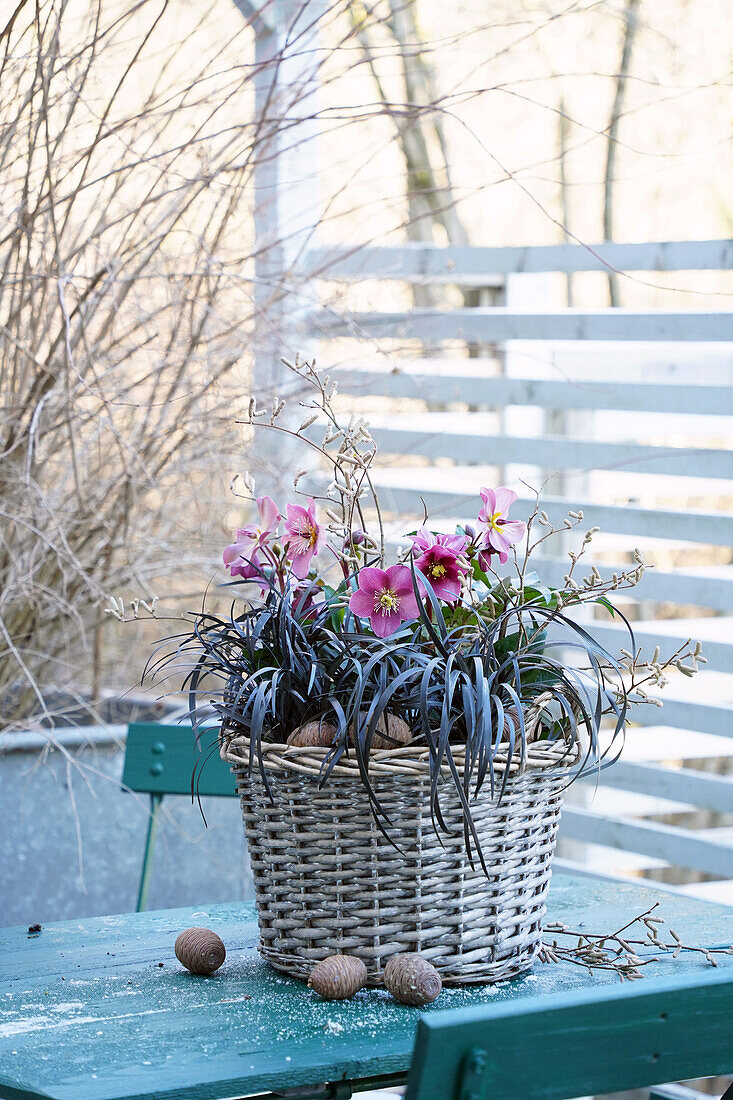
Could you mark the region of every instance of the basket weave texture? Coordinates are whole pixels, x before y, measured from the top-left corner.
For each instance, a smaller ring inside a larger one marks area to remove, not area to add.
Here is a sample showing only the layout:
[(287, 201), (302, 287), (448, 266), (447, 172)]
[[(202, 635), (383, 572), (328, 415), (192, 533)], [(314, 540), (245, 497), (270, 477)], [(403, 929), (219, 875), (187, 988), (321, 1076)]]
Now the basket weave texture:
[[(304, 980), (318, 961), (336, 953), (358, 955), (367, 966), (369, 987), (382, 984), (382, 972), (391, 955), (416, 951), (433, 963), (446, 985), (489, 983), (512, 977), (530, 968), (541, 943), (541, 927), (568, 768), (577, 756), (567, 745), (542, 742), (529, 746), (524, 764), (498, 759), (495, 766), (497, 793), (492, 798), (488, 783), (470, 807), (488, 871), (487, 877), (475, 856), (473, 868), (466, 854), (461, 808), (451, 783), (446, 783), (440, 805), (450, 833), (437, 836), (431, 820), (428, 750), (413, 746), (372, 752), (368, 768), (374, 790), (389, 822), (390, 844), (373, 817), (354, 756), (342, 759), (321, 789), (317, 777), (328, 749), (263, 744), (263, 762), (275, 801), (269, 797), (255, 761), (249, 774), (249, 738), (228, 734), (221, 751), (236, 775), (255, 888), (260, 930), (260, 953), (274, 968)], [(502, 799), (497, 792), (507, 765), (510, 772)], [(460, 771), (461, 753), (453, 750)]]

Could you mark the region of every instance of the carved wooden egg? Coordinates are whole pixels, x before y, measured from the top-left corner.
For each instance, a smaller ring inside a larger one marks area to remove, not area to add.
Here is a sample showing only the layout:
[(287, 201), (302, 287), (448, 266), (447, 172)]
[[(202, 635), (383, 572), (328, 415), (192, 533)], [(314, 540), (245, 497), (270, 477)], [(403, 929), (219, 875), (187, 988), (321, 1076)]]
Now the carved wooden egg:
[[(516, 745), (519, 741), (520, 737), (520, 728), (518, 715), (515, 708), (506, 708), (504, 712), (504, 727), (502, 740), (509, 741), (512, 734)], [(526, 733), (530, 732), (525, 726)]]
[(385, 987), (398, 1002), (408, 1005), (419, 1006), (431, 1003), (441, 994), (442, 983), (439, 973), (431, 963), (418, 954), (406, 953), (391, 957), (385, 968), (383, 978)]
[(326, 1000), (348, 999), (365, 986), (367, 978), (367, 969), (362, 960), (354, 956), (334, 955), (323, 960), (316, 965), (310, 975), (308, 986)]
[(330, 747), (334, 742), (337, 736), (337, 730), (335, 726), (324, 720), (316, 719), (303, 724), (291, 733), (287, 739), (287, 744), (298, 747)]
[[(521, 739), (519, 718), (515, 708), (506, 708), (504, 712), (504, 729), (502, 741), (509, 742), (511, 733), (513, 732), (515, 749), (519, 746)], [(525, 741), (528, 745), (539, 739), (542, 729), (538, 715), (530, 717), (526, 712), (524, 716), (525, 728)]]
[[(372, 750), (393, 749), (412, 743), (412, 732), (408, 724), (403, 719), (396, 715), (384, 712), (378, 720), (371, 745)], [(363, 712), (361, 716), (362, 723), (366, 721), (367, 712)], [(352, 742), (354, 738), (352, 729)]]
[(191, 927), (181, 932), (176, 939), (174, 951), (180, 963), (194, 974), (204, 976), (214, 973), (222, 964), (226, 956), (226, 950), (223, 942), (217, 934), (209, 929), (201, 927)]

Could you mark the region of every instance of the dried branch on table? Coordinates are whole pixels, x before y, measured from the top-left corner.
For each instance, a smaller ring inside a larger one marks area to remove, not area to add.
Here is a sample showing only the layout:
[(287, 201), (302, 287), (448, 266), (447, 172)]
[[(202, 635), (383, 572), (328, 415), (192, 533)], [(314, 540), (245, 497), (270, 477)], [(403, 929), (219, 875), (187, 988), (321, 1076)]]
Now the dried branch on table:
[[(569, 927), (561, 922), (548, 923), (544, 929), (545, 934), (554, 936), (551, 943), (544, 942), (539, 957), (541, 962), (568, 962), (585, 967), (591, 974), (596, 971), (614, 971), (622, 981), (642, 979), (644, 967), (659, 960), (658, 954), (670, 955), (674, 960), (684, 953), (701, 955), (713, 967), (717, 966), (716, 955), (733, 955), (733, 945), (724, 947), (706, 947), (685, 944), (676, 931), (670, 928), (668, 941), (660, 937), (661, 925), (665, 924), (664, 918), (654, 915), (659, 906), (659, 901), (615, 931), (608, 933), (591, 933)], [(655, 952), (652, 954), (640, 954), (643, 950)]]

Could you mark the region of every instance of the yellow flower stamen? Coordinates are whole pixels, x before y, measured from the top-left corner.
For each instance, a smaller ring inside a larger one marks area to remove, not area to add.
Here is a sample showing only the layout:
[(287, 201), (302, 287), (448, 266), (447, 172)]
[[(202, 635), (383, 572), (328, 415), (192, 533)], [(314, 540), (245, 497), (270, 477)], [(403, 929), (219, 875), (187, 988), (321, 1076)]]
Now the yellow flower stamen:
[(400, 600), (396, 593), (388, 589), (376, 591), (374, 599), (374, 607), (375, 613), (388, 614), (397, 611), (399, 608)]
[(429, 572), (431, 577), (438, 579), (446, 575), (446, 569), (444, 565), (436, 562), (431, 565)]

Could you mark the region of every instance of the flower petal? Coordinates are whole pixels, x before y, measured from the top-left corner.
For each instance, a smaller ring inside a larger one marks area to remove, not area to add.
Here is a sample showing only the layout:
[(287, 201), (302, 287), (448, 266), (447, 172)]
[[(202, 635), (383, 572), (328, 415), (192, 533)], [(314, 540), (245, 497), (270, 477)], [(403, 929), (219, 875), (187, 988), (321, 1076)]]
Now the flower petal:
[(494, 513), (498, 512), (502, 515), (506, 514), (511, 506), (518, 498), (516, 492), (506, 487), (499, 487), (494, 494), (495, 507), (494, 508)]
[(381, 589), (390, 588), (390, 580), (388, 572), (377, 567), (365, 567), (360, 569), (358, 576), (358, 583), (360, 589), (372, 595)]
[(227, 567), (242, 556), (242, 553), (245, 549), (245, 544), (237, 542), (229, 545), (224, 549), (222, 557), (224, 565)]
[(304, 553), (294, 555), (292, 559), (291, 570), (294, 575), (299, 579), (305, 579), (309, 570), (311, 561), (315, 554), (315, 547), (310, 547)]
[(449, 577), (445, 577), (441, 579), (433, 582), (433, 589), (437, 598), (446, 601), (453, 601), (457, 599), (460, 594), (460, 582), (457, 578)]
[[(240, 553), (229, 563), (225, 562), (232, 577), (238, 576), (244, 579), (257, 579), (267, 587), (269, 587), (263, 577), (258, 556), (256, 550), (250, 550), (246, 556)], [(227, 550), (233, 549), (228, 547)]]
[(412, 540), (413, 550), (419, 553), (423, 553), (431, 546), (435, 544), (437, 540), (435, 535), (423, 526), (417, 531), (416, 535), (412, 536)]
[(386, 570), (386, 585), (384, 585), (400, 597), (413, 593), (412, 571), (406, 566), (398, 564), (392, 566)]
[(260, 515), (263, 532), (274, 532), (281, 517), (278, 509), (271, 497), (267, 496), (257, 498), (257, 505)]
[(457, 535), (448, 535), (440, 536), (438, 540), (439, 544), (457, 555), (463, 553), (467, 545), (467, 536), (455, 534)]
[(511, 543), (504, 537), (502, 529), (491, 528), (487, 534), (487, 540), (490, 546), (497, 552), (506, 554), (511, 547)]
[(291, 535), (296, 534), (301, 534), (310, 528), (308, 513), (302, 506), (287, 502), (287, 512), (286, 529)]
[(401, 619), (405, 620), (419, 617), (419, 605), (412, 589), (410, 592), (400, 596), (399, 608), (397, 613)]
[(402, 619), (399, 613), (394, 611), (387, 613), (381, 613), (372, 614), (370, 621), (371, 628), (376, 635), (381, 638), (387, 637), (396, 632), (401, 625)]
[(374, 613), (374, 595), (358, 589), (351, 597), (349, 603), (349, 607), (352, 612), (361, 617), (368, 617)]
[(480, 495), (485, 505), (486, 511), (489, 516), (493, 516), (497, 511), (496, 502), (496, 495), (493, 489), (482, 487), (480, 490)]
[(522, 521), (508, 521), (501, 524), (501, 532), (504, 537), (510, 544), (514, 544), (522, 539), (526, 532), (526, 524)]
[(252, 524), (236, 530), (236, 541), (238, 542), (246, 540), (255, 540), (257, 537), (257, 529), (256, 525)]

